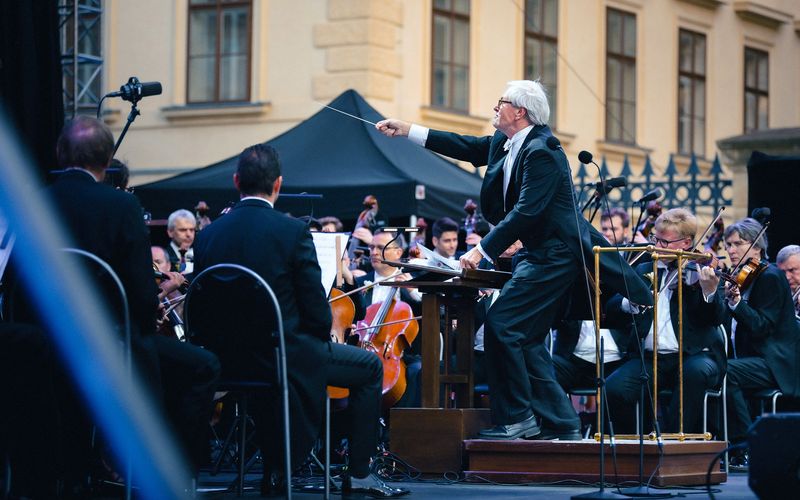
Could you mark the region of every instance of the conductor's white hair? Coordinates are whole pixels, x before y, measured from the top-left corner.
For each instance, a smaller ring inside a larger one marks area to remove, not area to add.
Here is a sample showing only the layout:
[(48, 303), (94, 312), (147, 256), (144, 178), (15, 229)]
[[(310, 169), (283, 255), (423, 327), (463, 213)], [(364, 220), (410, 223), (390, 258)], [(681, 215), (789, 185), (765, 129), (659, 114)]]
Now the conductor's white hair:
[(525, 108), (529, 119), (535, 125), (546, 125), (549, 119), (550, 111), (545, 88), (539, 81), (523, 80), (517, 80), (507, 82), (507, 89), (505, 95), (511, 102), (513, 106)]

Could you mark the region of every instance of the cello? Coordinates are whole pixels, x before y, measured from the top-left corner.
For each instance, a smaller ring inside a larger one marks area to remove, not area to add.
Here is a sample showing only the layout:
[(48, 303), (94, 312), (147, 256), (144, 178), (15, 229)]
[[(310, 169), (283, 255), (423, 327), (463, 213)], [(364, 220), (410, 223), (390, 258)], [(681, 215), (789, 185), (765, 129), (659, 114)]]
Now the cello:
[(407, 387), (405, 363), (402, 359), (404, 350), (412, 344), (419, 331), (419, 326), (409, 305), (399, 299), (399, 287), (391, 296), (382, 302), (373, 304), (367, 308), (365, 319), (358, 322), (357, 327), (354, 332), (360, 340), (358, 345), (363, 349), (374, 353), (380, 358), (383, 365), (384, 374), (382, 388), (383, 398), (382, 402), (384, 410), (390, 408), (400, 400)]

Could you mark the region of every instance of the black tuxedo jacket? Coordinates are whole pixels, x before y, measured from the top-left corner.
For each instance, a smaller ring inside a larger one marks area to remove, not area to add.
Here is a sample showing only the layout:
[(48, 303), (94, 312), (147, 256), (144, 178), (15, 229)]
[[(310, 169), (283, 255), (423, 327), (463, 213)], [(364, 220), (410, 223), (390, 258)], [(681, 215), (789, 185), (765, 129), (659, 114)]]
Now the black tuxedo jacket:
[[(577, 218), (571, 174), (566, 156), (560, 148), (554, 150), (547, 147), (546, 141), (552, 134), (548, 126), (534, 126), (526, 137), (513, 165), (504, 204), (503, 187), (503, 165), (507, 152), (502, 148), (508, 138), (498, 130), (493, 136), (477, 137), (430, 130), (425, 147), (438, 153), (479, 166), (488, 165), (481, 189), (481, 210), (486, 220), (496, 226), (481, 242), (482, 249), (494, 260), (518, 238), (528, 250), (546, 249), (559, 244), (566, 244), (579, 264), (583, 253), (588, 268), (593, 269), (593, 246), (609, 247), (605, 239), (582, 216)], [(610, 253), (602, 253), (601, 258), (601, 282), (611, 291), (630, 294), (630, 299), (637, 304), (648, 305), (652, 303), (652, 296), (630, 267)], [(586, 293), (581, 283), (574, 296)]]
[[(721, 291), (717, 291), (710, 302), (705, 301), (699, 284), (683, 285), (683, 352), (687, 355), (693, 355), (708, 349), (720, 370), (720, 380), (724, 374), (727, 362), (725, 351), (725, 344), (719, 329), (725, 318), (724, 305)], [(645, 339), (653, 323), (653, 310), (650, 308), (641, 313), (633, 316), (639, 337), (631, 330), (631, 341), (628, 346), (628, 353), (638, 353), (638, 348), (635, 343)], [(608, 307), (609, 316), (618, 323), (627, 318), (630, 325), (630, 314), (621, 310), (621, 295), (610, 299)], [(670, 319), (677, 339), (679, 332), (678, 293), (675, 289), (670, 298)], [(652, 263), (637, 265), (636, 270), (640, 275), (643, 282), (652, 287), (649, 276), (652, 272)], [(658, 278), (661, 287), (666, 274), (665, 269), (659, 269)]]
[[(281, 308), (287, 349), (287, 367), (289, 372), (293, 462), (304, 457), (310, 449), (322, 423), (325, 398), (326, 367), (330, 354), (331, 311), (321, 283), (321, 276), (312, 237), (306, 224), (273, 209), (266, 201), (250, 199), (238, 202), (227, 214), (213, 222), (198, 233), (193, 245), (194, 253), (195, 276), (209, 267), (221, 263), (232, 263), (248, 267), (265, 279), (275, 293)], [(253, 363), (252, 366), (223, 367), (223, 373), (254, 370), (262, 374), (261, 367), (274, 365), (272, 351), (242, 353), (242, 365)]]
[(143, 210), (137, 199), (133, 195), (98, 182), (85, 172), (76, 170), (64, 172), (47, 191), (67, 231), (70, 235), (74, 246), (95, 254), (108, 263), (119, 276), (127, 294), (131, 315), (133, 332), (154, 333), (158, 291), (153, 273), (149, 234), (143, 218)]
[(750, 293), (747, 300), (742, 300), (732, 312), (728, 309), (726, 321), (727, 330), (731, 333), (731, 318), (736, 318), (735, 345), (737, 357), (757, 356), (765, 359), (782, 392), (791, 397), (800, 397), (800, 333), (794, 313), (790, 288), (783, 272), (770, 264), (755, 280), (750, 286)]

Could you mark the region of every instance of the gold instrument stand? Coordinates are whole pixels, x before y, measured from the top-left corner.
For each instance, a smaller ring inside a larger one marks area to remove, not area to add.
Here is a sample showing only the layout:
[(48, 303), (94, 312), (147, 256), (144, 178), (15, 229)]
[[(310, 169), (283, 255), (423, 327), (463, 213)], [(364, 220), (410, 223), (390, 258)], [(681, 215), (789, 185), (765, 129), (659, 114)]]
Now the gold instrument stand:
[[(694, 260), (711, 260), (712, 254), (662, 248), (657, 248), (653, 245), (620, 248), (593, 246), (594, 256), (595, 302), (596, 375), (600, 379), (600, 340), (601, 336), (599, 319), (601, 315), (600, 306), (600, 254), (604, 252), (645, 252), (651, 254), (653, 265), (651, 280), (653, 291), (653, 345), (658, 346), (658, 297), (659, 293), (657, 265), (659, 260), (670, 260), (677, 259), (678, 282), (677, 287), (678, 301), (679, 385), (679, 433), (661, 433), (661, 439), (684, 441), (688, 439), (711, 440), (711, 434), (707, 432), (698, 434), (687, 434), (683, 432), (683, 282), (681, 274), (686, 262)], [(657, 418), (658, 382), (657, 367), (658, 355), (657, 346), (653, 351), (653, 418)], [(597, 393), (597, 429), (600, 429), (601, 420), (603, 413), (603, 403), (598, 386)], [(615, 439), (639, 439), (638, 435), (616, 434)], [(647, 439), (653, 441), (659, 439), (654, 429), (647, 435)], [(594, 433), (595, 440), (600, 442), (600, 433)], [(645, 411), (644, 407), (640, 409), (641, 413)]]

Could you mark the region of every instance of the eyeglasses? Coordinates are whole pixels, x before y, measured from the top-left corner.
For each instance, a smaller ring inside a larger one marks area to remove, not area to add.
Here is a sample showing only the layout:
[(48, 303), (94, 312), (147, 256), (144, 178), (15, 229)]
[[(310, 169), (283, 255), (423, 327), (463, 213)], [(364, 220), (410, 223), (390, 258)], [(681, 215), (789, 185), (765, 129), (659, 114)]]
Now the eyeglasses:
[(669, 240), (658, 237), (654, 234), (650, 234), (648, 237), (649, 242), (656, 245), (660, 244), (664, 247), (666, 247), (670, 244), (685, 240), (688, 238), (684, 237), (678, 238), (673, 240)]
[(506, 100), (502, 98), (500, 98), (497, 103), (497, 108), (501, 108), (504, 103), (513, 106), (513, 105), (512, 101)]
[(750, 245), (751, 242), (744, 240), (740, 240), (736, 241), (725, 241), (723, 246), (727, 249), (734, 247), (738, 247), (737, 248), (745, 246)]
[(383, 253), (384, 249), (387, 250), (399, 249), (400, 247), (394, 245), (386, 247), (387, 246), (370, 244), (366, 247), (371, 251), (375, 251), (376, 250)]

